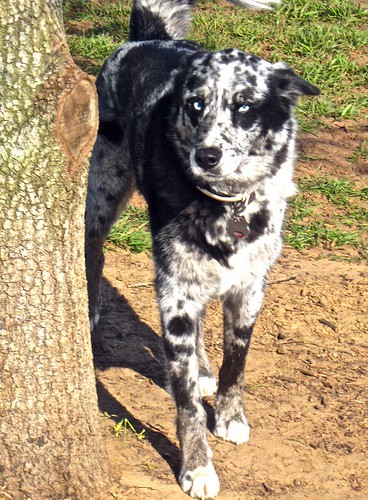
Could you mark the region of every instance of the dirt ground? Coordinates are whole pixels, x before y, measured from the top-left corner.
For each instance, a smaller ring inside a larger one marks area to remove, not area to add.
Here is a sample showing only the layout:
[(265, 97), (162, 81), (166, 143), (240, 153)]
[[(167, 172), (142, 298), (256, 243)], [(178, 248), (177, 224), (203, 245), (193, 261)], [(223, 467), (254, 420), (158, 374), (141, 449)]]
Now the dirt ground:
[[(263, 309), (258, 321), (248, 358), (245, 385), (245, 398), (251, 435), (249, 443), (239, 446), (217, 440), (209, 433), (210, 444), (214, 452), (213, 461), (221, 482), (219, 498), (228, 500), (265, 498), (347, 500), (368, 498), (368, 374), (367, 366), (368, 344), (368, 265), (329, 260), (329, 251), (321, 248), (301, 253), (286, 249), (271, 273)], [(109, 251), (106, 256), (102, 319), (93, 338), (101, 419), (106, 440), (112, 481), (107, 497), (128, 500), (188, 498), (180, 489), (176, 481), (179, 465), (179, 452), (175, 429), (175, 407), (165, 388), (165, 370), (160, 338), (160, 325), (153, 284), (153, 269), (150, 256), (145, 254), (134, 255), (123, 251)], [(351, 162), (346, 158), (364, 136), (368, 138), (368, 127), (354, 123), (342, 125), (330, 123), (330, 128), (317, 135), (300, 137), (301, 158), (296, 167), (296, 177), (331, 173), (366, 184), (368, 172), (367, 161)], [(208, 353), (214, 367), (218, 372), (222, 356), (222, 313), (218, 303), (212, 303), (208, 309), (206, 331)], [(209, 429), (213, 423), (213, 397), (205, 400)], [(126, 417), (136, 433), (128, 425), (115, 435), (114, 426)]]

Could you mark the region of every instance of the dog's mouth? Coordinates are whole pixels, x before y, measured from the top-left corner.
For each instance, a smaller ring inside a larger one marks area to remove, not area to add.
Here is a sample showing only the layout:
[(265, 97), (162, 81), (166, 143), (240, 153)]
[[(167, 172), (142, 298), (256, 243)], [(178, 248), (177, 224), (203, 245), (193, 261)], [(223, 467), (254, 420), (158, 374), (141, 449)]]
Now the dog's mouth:
[(193, 169), (191, 166), (189, 173), (192, 182), (198, 190), (209, 197), (219, 201), (238, 201), (242, 199), (244, 195), (244, 192), (248, 191), (250, 186), (241, 184), (230, 175), (221, 175), (221, 173), (210, 172), (202, 172), (197, 168)]
[[(198, 148), (191, 151), (188, 173), (193, 184), (203, 194), (215, 200), (222, 202), (240, 202), (244, 201), (252, 190), (254, 190), (254, 179), (250, 179), (244, 172), (237, 172), (238, 166), (235, 158), (229, 169), (229, 161), (225, 161), (222, 151), (215, 148)], [(197, 162), (199, 156), (203, 157)], [(243, 159), (238, 159), (238, 164)]]
[(195, 165), (191, 164), (188, 174), (191, 178), (191, 182), (195, 185), (197, 189), (207, 196), (220, 201), (233, 201), (230, 199), (234, 198), (233, 202), (241, 200), (245, 191), (247, 191), (249, 186), (240, 185), (239, 182), (230, 175), (223, 175), (221, 171), (217, 172), (213, 171), (209, 172), (204, 172)]

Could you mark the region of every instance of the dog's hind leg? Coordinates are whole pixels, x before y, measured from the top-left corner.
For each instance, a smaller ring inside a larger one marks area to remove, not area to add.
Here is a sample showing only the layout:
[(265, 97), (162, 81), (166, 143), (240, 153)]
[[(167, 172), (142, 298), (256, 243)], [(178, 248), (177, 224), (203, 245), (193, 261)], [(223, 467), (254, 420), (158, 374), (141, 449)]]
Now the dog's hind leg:
[(127, 166), (127, 161), (123, 156), (121, 148), (99, 135), (93, 150), (90, 164), (85, 217), (85, 244), (86, 272), (88, 287), (90, 327), (92, 331), (98, 322), (100, 311), (100, 284), (104, 261), (103, 246), (112, 225), (127, 202), (134, 188), (133, 176)]
[(253, 287), (229, 293), (223, 301), (224, 313), (224, 352), (222, 365), (219, 378), (219, 387), (216, 398), (215, 422), (214, 435), (228, 441), (239, 444), (249, 441), (249, 428), (245, 413), (243, 394), (243, 387), (245, 364), (255, 322), (262, 303), (263, 295), (262, 281)]

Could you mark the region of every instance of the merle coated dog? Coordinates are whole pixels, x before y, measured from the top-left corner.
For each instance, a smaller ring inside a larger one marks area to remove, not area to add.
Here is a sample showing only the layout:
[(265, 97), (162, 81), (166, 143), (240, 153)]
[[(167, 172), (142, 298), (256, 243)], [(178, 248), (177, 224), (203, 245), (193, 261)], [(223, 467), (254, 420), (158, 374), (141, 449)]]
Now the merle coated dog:
[[(162, 320), (163, 338), (172, 393), (177, 407), (177, 430), (181, 448), (181, 467), (179, 482), (184, 491), (197, 498), (215, 497), (219, 490), (219, 481), (212, 463), (207, 437), (206, 415), (201, 398), (216, 392), (214, 435), (237, 444), (247, 442), (249, 435), (243, 400), (243, 378), (246, 358), (254, 325), (261, 306), (267, 273), (280, 251), (286, 200), (294, 191), (292, 172), (296, 126), (293, 111), (299, 94), (317, 95), (319, 90), (298, 76), (284, 63), (271, 63), (236, 49), (209, 52), (184, 39), (187, 32), (193, 0), (135, 0), (132, 9), (129, 43), (122, 45), (105, 63), (97, 79), (100, 116), (99, 130), (90, 165), (86, 214), (86, 257), (91, 327), (96, 325), (99, 317), (100, 297), (99, 287), (103, 264), (102, 246), (110, 228), (136, 187), (144, 194), (149, 208), (158, 301)], [(218, 386), (205, 352), (203, 333), (203, 322), (206, 304), (214, 298), (221, 298), (224, 312), (224, 351)], [(248, 1), (247, 6), (267, 6), (267, 1)]]

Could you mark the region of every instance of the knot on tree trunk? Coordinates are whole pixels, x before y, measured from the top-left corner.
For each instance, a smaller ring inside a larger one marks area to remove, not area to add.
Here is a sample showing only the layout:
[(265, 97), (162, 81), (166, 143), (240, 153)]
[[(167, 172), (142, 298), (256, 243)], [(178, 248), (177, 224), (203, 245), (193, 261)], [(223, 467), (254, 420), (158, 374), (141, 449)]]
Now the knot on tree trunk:
[(56, 123), (56, 129), (58, 138), (69, 160), (68, 170), (71, 176), (75, 175), (79, 172), (81, 164), (92, 148), (94, 144), (97, 132), (98, 124), (98, 99), (93, 77), (91, 77), (77, 70), (67, 72), (66, 79), (69, 80), (65, 86), (66, 89), (60, 97)]

